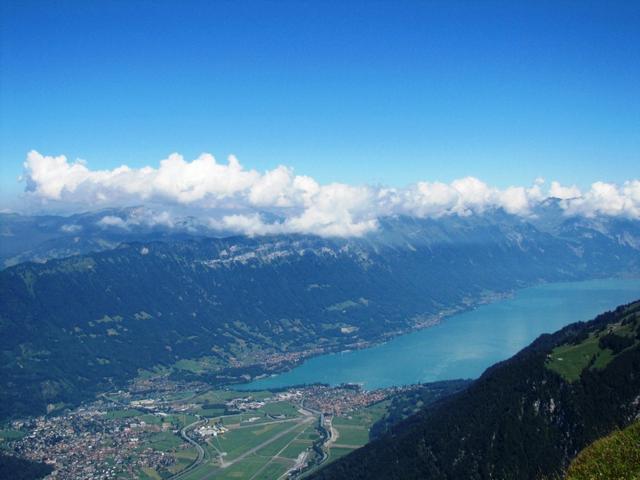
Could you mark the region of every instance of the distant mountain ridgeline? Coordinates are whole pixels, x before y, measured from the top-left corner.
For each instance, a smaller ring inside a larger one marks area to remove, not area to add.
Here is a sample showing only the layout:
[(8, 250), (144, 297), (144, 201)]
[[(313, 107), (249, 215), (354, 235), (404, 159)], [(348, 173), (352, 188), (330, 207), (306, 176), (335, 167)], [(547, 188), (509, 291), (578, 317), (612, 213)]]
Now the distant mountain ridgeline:
[(108, 209), (65, 216), (55, 215), (36, 215), (32, 216), (6, 213), (0, 213), (0, 268), (4, 268), (27, 261), (42, 262), (52, 259), (113, 249), (121, 243), (133, 241), (175, 240), (208, 236), (229, 235), (229, 232), (214, 232), (192, 217), (182, 217), (175, 221), (144, 207)]
[[(312, 478), (325, 480), (336, 479), (549, 479), (562, 478), (571, 461), (585, 446), (616, 429), (626, 427), (640, 416), (640, 301), (601, 315), (591, 322), (573, 324), (551, 335), (544, 335), (510, 359), (493, 366), (468, 388), (459, 393), (435, 403), (397, 425), (373, 442), (321, 470)], [(633, 452), (638, 440), (637, 426), (623, 434), (598, 442), (581, 454), (570, 470), (569, 478), (630, 478), (634, 477), (596, 476), (598, 472), (638, 472), (636, 465), (629, 464), (636, 456), (624, 456), (618, 450)], [(614, 462), (589, 472), (589, 467), (601, 461)]]
[[(183, 239), (166, 235), (162, 240), (125, 243), (103, 251), (40, 263), (23, 263), (0, 271), (0, 418), (48, 411), (91, 397), (97, 391), (117, 387), (136, 375), (139, 370), (191, 358), (210, 357), (214, 372), (205, 378), (214, 383), (237, 381), (241, 375), (270, 372), (265, 356), (296, 352), (352, 348), (421, 325), (443, 310), (472, 304), (483, 298), (543, 281), (573, 280), (640, 272), (640, 252), (637, 248), (638, 226), (632, 222), (548, 218), (538, 226), (498, 211), (490, 215), (421, 220), (403, 217), (382, 219), (378, 232), (358, 239), (327, 239), (302, 235)], [(80, 239), (88, 229), (84, 227), (75, 233)], [(17, 235), (14, 226), (2, 234)]]
[[(152, 207), (139, 206), (123, 208), (114, 208), (69, 215), (23, 215), (11, 213), (0, 213), (0, 269), (28, 261), (43, 262), (51, 259), (114, 249), (121, 243), (134, 242), (167, 241), (208, 238), (222, 238), (232, 236), (234, 232), (216, 229), (209, 221), (205, 212), (200, 215), (181, 214), (177, 211), (170, 212)], [(375, 243), (395, 243), (399, 245), (416, 242), (420, 245), (465, 242), (475, 243), (485, 240), (474, 235), (468, 238), (463, 235), (482, 226), (501, 226), (508, 229), (518, 225), (529, 225), (540, 231), (575, 242), (579, 254), (581, 246), (602, 248), (604, 244), (640, 249), (640, 222), (617, 217), (603, 217), (587, 218), (579, 216), (567, 217), (558, 200), (550, 198), (536, 207), (532, 215), (526, 218), (507, 214), (500, 210), (489, 210), (483, 214), (475, 214), (467, 217), (447, 216), (436, 219), (422, 219), (389, 217), (381, 219), (379, 230), (368, 235), (367, 239)], [(261, 211), (261, 217), (266, 221), (283, 220), (273, 214)]]

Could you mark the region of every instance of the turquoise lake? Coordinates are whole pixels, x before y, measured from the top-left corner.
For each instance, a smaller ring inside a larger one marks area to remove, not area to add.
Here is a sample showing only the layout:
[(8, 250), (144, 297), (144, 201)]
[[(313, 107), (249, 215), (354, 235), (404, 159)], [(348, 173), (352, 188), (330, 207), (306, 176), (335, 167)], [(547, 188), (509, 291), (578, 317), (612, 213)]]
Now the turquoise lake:
[(602, 312), (640, 298), (640, 280), (605, 279), (579, 282), (545, 284), (517, 291), (512, 297), (446, 318), (439, 325), (397, 337), (383, 344), (367, 349), (318, 356), (287, 372), (235, 387), (242, 389), (274, 388), (306, 383), (321, 382), (333, 385), (344, 383), (360, 383), (367, 389), (459, 378), (476, 378), (490, 365), (510, 357), (543, 333), (551, 333), (570, 323), (591, 319)]

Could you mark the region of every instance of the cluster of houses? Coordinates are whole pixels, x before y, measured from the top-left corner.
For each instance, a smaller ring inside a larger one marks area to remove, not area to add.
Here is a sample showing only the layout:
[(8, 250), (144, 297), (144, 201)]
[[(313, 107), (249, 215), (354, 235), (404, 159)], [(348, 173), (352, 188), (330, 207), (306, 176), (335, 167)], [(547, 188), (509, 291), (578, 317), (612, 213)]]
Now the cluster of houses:
[(196, 432), (198, 435), (204, 438), (213, 436), (215, 437), (228, 431), (228, 429), (218, 422), (212, 424), (207, 424), (197, 429)]

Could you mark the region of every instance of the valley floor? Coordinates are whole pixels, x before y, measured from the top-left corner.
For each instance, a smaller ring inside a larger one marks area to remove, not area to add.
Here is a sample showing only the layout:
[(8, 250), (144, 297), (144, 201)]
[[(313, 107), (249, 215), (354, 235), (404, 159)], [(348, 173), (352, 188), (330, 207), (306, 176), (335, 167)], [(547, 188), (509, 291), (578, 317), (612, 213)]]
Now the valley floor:
[(15, 456), (50, 464), (54, 469), (47, 479), (122, 479), (126, 478), (187, 480), (206, 479), (254, 479), (300, 478), (306, 472), (332, 461), (367, 443), (371, 426), (386, 412), (390, 396), (419, 387), (392, 388), (366, 392), (354, 385), (334, 387), (319, 385), (275, 391), (244, 392), (210, 389), (198, 384), (179, 384), (170, 389), (143, 392), (122, 391), (101, 395), (96, 401), (57, 415), (13, 421), (0, 431), (0, 451)]

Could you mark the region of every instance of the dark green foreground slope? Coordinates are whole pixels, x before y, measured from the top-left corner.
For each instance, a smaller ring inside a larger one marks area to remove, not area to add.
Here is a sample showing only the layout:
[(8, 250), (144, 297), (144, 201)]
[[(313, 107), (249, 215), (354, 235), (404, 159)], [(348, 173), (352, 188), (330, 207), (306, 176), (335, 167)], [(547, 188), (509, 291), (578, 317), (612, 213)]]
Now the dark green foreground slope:
[(562, 477), (572, 458), (585, 446), (615, 429), (625, 427), (640, 415), (640, 301), (601, 315), (591, 322), (573, 324), (551, 335), (544, 335), (512, 358), (490, 368), (470, 387), (458, 395), (448, 398), (410, 418), (376, 441), (330, 465), (315, 475), (314, 479), (533, 479)]

